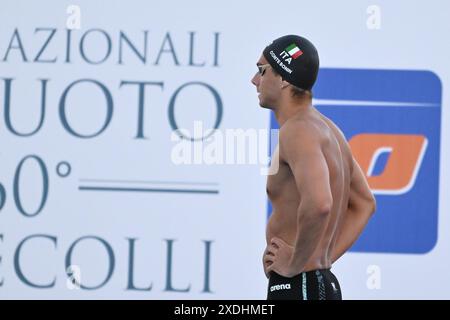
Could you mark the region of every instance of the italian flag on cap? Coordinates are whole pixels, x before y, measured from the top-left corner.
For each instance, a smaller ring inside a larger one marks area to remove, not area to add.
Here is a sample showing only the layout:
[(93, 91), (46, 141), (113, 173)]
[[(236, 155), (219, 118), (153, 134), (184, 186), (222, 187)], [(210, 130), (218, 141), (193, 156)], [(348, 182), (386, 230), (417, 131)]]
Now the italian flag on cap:
[(297, 46), (295, 43), (293, 43), (285, 49), (286, 53), (287, 51), (289, 55), (292, 56), (293, 59), (295, 59), (302, 55), (303, 53)]

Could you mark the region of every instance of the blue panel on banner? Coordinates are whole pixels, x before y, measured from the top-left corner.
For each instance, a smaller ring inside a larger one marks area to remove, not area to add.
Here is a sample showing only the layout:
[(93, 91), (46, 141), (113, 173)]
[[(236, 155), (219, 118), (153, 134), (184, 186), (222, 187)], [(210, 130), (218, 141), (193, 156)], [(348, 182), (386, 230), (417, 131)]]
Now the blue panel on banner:
[[(320, 70), (317, 83), (314, 88), (314, 103), (318, 110), (331, 119), (340, 127), (348, 140), (359, 134), (419, 135), (424, 137), (427, 143), (421, 159), (417, 161), (415, 180), (405, 192), (375, 192), (377, 203), (377, 211), (356, 243), (352, 246), (351, 251), (362, 252), (407, 253), (427, 253), (436, 245), (438, 225), (439, 164), (440, 153), (441, 87), (440, 79), (432, 72), (426, 71), (339, 69), (324, 68)], [(389, 153), (379, 155), (370, 176), (382, 175), (389, 160)], [(279, 128), (272, 114), (271, 121), (271, 128)]]

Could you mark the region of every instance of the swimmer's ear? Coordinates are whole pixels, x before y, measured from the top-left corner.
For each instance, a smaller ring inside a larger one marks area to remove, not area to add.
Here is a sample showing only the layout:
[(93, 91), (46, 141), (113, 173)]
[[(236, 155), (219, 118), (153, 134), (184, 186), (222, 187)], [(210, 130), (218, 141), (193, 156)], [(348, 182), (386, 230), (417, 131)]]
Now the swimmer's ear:
[(290, 82), (289, 84), (286, 80), (282, 80), (281, 83), (281, 89), (283, 89), (289, 86), (290, 86)]

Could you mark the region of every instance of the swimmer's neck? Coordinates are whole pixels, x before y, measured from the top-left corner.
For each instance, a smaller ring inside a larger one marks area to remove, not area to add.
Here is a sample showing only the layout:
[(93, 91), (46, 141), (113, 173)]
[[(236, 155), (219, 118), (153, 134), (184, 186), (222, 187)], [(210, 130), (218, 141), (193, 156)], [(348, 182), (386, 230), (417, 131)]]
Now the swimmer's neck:
[(287, 120), (296, 116), (300, 116), (305, 115), (311, 113), (317, 112), (317, 110), (313, 107), (311, 99), (306, 99), (299, 101), (297, 101), (290, 99), (290, 102), (280, 103), (278, 108), (273, 109), (275, 116), (280, 128), (282, 127)]

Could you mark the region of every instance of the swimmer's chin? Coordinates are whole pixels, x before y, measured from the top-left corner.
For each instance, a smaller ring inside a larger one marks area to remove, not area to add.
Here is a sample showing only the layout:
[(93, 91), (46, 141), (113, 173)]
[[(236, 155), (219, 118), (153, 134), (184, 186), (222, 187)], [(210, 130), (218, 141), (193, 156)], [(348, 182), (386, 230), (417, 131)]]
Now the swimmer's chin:
[(272, 110), (273, 108), (267, 105), (260, 102), (259, 104), (261, 108), (268, 109)]
[(259, 103), (260, 107), (265, 109), (269, 109), (272, 110), (273, 108), (263, 101), (262, 102), (261, 95), (261, 94), (258, 95)]

